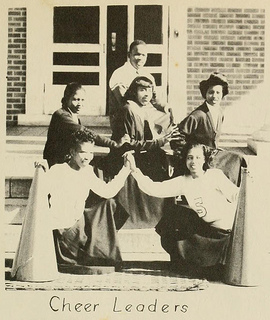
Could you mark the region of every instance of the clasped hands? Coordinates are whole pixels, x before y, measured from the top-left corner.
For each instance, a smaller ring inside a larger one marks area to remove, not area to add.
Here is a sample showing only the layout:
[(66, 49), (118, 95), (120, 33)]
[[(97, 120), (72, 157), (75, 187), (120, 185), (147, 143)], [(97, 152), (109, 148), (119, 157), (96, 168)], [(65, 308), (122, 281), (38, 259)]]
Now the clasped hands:
[(131, 141), (130, 137), (126, 132), (126, 135), (125, 133), (117, 143), (117, 148), (119, 148), (125, 144), (126, 143), (130, 143)]
[(135, 159), (133, 155), (134, 151), (128, 151), (123, 154), (124, 162), (124, 166), (128, 168), (133, 172), (137, 169)]

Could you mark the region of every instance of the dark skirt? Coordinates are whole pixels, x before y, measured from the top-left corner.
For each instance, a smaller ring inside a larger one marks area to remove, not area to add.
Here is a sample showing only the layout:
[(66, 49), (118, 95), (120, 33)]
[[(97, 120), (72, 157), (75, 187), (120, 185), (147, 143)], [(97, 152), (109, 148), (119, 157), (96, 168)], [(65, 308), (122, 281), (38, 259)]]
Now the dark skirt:
[(156, 227), (156, 231), (161, 237), (161, 242), (162, 246), (170, 255), (172, 261), (181, 261), (198, 266), (204, 267), (216, 265), (217, 263), (223, 264), (225, 263), (226, 253), (229, 242), (231, 230), (224, 230), (216, 228), (198, 217), (197, 213), (187, 206), (177, 205), (171, 203)]
[[(116, 202), (119, 209), (114, 216), (117, 229), (122, 227), (127, 229), (146, 228), (154, 228), (162, 216), (164, 204), (166, 203), (166, 199), (159, 198), (150, 196), (141, 191), (132, 175), (129, 175), (123, 187), (115, 197)], [(155, 181), (161, 181), (169, 179), (167, 160), (164, 150), (160, 149), (155, 149), (157, 150), (139, 153), (135, 153), (136, 165), (141, 169), (143, 173)], [(96, 159), (95, 168), (101, 170), (95, 174), (101, 177), (100, 172), (102, 172), (102, 178), (106, 181), (110, 181), (119, 171), (122, 167), (124, 162), (122, 156), (123, 150), (115, 149), (106, 157), (101, 159)]]
[(107, 200), (100, 198), (100, 200), (91, 207), (85, 209), (84, 213), (82, 216), (72, 227), (64, 229), (58, 229), (53, 231), (56, 254), (58, 264), (75, 264), (92, 266), (90, 265), (114, 265), (122, 260), (117, 236), (117, 232), (114, 220), (114, 215), (117, 210), (115, 199), (109, 199)]

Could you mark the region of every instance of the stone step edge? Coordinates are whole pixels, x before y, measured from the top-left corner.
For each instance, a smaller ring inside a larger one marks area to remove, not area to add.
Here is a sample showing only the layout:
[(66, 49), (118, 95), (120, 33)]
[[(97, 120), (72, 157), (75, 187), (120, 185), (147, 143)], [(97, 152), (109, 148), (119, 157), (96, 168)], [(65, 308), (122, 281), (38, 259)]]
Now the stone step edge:
[[(45, 141), (38, 140), (32, 139), (34, 140), (13, 139), (14, 140), (9, 140), (13, 142), (11, 143), (6, 143), (5, 148), (6, 152), (11, 153), (9, 152), (23, 151), (28, 152), (26, 151), (31, 150), (39, 152), (43, 152)], [(234, 146), (239, 147), (246, 147), (247, 145), (248, 139), (244, 140), (234, 139), (225, 139), (219, 141), (219, 146), (228, 147)], [(109, 135), (102, 135), (109, 138)], [(95, 148), (97, 147), (99, 146), (95, 146)], [(101, 147), (104, 148), (106, 147)]]
[[(168, 261), (169, 259), (169, 254), (166, 252), (145, 252), (141, 251), (143, 252), (121, 252), (122, 259), (124, 260), (131, 261), (134, 259), (134, 261)], [(8, 267), (10, 266), (11, 268), (11, 265), (15, 257), (15, 252), (5, 252), (4, 255), (5, 259), (5, 263)], [(145, 259), (141, 260), (143, 256), (144, 258)], [(152, 255), (149, 258), (148, 255)]]
[[(18, 117), (18, 125), (21, 126), (49, 126), (52, 114), (46, 115), (39, 115), (19, 114)], [(93, 127), (97, 126), (101, 127), (104, 126), (109, 127), (110, 125), (109, 116), (93, 115), (80, 115), (80, 119), (82, 124), (86, 126), (90, 126)]]
[[(37, 136), (33, 135), (29, 136), (19, 135), (18, 136), (14, 135), (7, 135), (6, 138), (6, 142), (21, 141), (19, 142), (25, 141), (34, 142), (32, 141), (42, 142), (46, 143), (47, 137), (45, 136)], [(108, 137), (109, 137), (112, 135), (108, 133), (100, 133), (99, 136)]]
[[(41, 115), (35, 114), (18, 114), (18, 126), (49, 126), (50, 121), (52, 114), (44, 115), (46, 114)], [(83, 125), (96, 127), (94, 126), (106, 126), (110, 127), (110, 123), (109, 116), (105, 115), (80, 115), (80, 118)], [(224, 123), (222, 129), (222, 133), (246, 133), (251, 134), (258, 129), (257, 127), (245, 126), (233, 126)]]
[[(131, 234), (138, 235), (157, 235), (154, 227), (150, 228), (124, 228), (124, 227), (119, 230), (118, 231), (119, 234), (124, 236), (127, 235)], [(11, 219), (6, 219), (4, 222), (5, 227), (12, 226), (17, 226), (21, 227), (22, 223), (23, 222), (20, 222), (12, 223)], [(25, 199), (20, 199), (24, 206), (26, 206), (27, 200)], [(9, 216), (9, 212), (5, 212), (6, 217), (8, 214)], [(14, 213), (17, 214), (17, 213), (18, 212)]]

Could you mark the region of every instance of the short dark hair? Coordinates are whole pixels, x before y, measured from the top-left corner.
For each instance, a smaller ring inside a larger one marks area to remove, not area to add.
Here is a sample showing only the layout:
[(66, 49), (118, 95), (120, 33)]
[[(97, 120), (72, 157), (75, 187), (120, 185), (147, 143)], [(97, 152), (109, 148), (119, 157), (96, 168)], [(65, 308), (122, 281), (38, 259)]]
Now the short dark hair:
[(128, 53), (131, 53), (134, 47), (140, 45), (146, 45), (146, 43), (142, 40), (135, 40), (130, 44)]
[(186, 159), (189, 151), (194, 148), (198, 147), (202, 149), (205, 160), (205, 162), (203, 166), (203, 170), (205, 171), (209, 168), (208, 163), (209, 157), (211, 153), (210, 148), (203, 144), (199, 143), (195, 141), (190, 141), (185, 144), (181, 152), (181, 159), (183, 167), (183, 171), (186, 175), (190, 173), (186, 165)]
[(67, 84), (65, 89), (64, 91), (64, 95), (61, 101), (63, 107), (66, 107), (67, 105), (68, 100), (77, 92), (77, 90), (81, 89), (85, 90), (84, 89), (80, 83), (76, 82), (72, 82)]
[(76, 131), (71, 134), (70, 139), (70, 149), (75, 149), (77, 148), (79, 144), (86, 142), (94, 143), (95, 141), (95, 135), (88, 129), (84, 127), (80, 128), (82, 129)]
[(130, 85), (125, 94), (124, 97), (127, 100), (125, 101), (130, 100), (137, 102), (137, 91), (138, 87), (151, 88), (152, 88), (152, 93), (154, 89), (154, 85), (153, 83), (150, 79), (145, 76), (139, 76), (135, 78)]
[(213, 72), (209, 77), (207, 80), (204, 80), (200, 82), (199, 87), (202, 95), (205, 100), (206, 98), (206, 94), (210, 86), (221, 85), (222, 87), (222, 89), (223, 97), (229, 93), (227, 79), (225, 75), (218, 72)]

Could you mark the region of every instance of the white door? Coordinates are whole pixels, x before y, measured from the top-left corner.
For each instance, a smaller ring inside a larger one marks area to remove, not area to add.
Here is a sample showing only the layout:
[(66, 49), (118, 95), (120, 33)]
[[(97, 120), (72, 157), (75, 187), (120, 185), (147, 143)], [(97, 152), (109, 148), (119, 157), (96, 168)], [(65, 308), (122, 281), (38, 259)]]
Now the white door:
[(54, 6), (52, 9), (52, 31), (51, 56), (50, 67), (48, 71), (48, 76), (44, 89), (45, 93), (44, 114), (50, 114), (60, 107), (60, 103), (65, 87), (68, 82), (78, 82), (82, 84), (86, 90), (87, 96), (85, 107), (81, 112), (86, 115), (98, 115), (105, 114), (106, 110), (106, 86), (105, 63), (106, 59), (105, 48), (105, 24), (100, 22), (106, 20), (105, 15), (105, 6), (70, 6)]
[(168, 45), (168, 5), (121, 5), (115, 6), (102, 4), (98, 6), (62, 5), (51, 7), (51, 26), (46, 31), (51, 33), (50, 49), (46, 48), (50, 55), (49, 63), (46, 80), (44, 82), (44, 114), (50, 114), (60, 107), (60, 103), (66, 84), (73, 81), (82, 83), (87, 93), (87, 100), (83, 114), (88, 115), (106, 115), (106, 106), (107, 84), (112, 72), (126, 61), (127, 57), (126, 51), (131, 42), (135, 39), (140, 39), (146, 41), (149, 54), (145, 68), (155, 77), (158, 91), (163, 98), (167, 101), (167, 67)]

